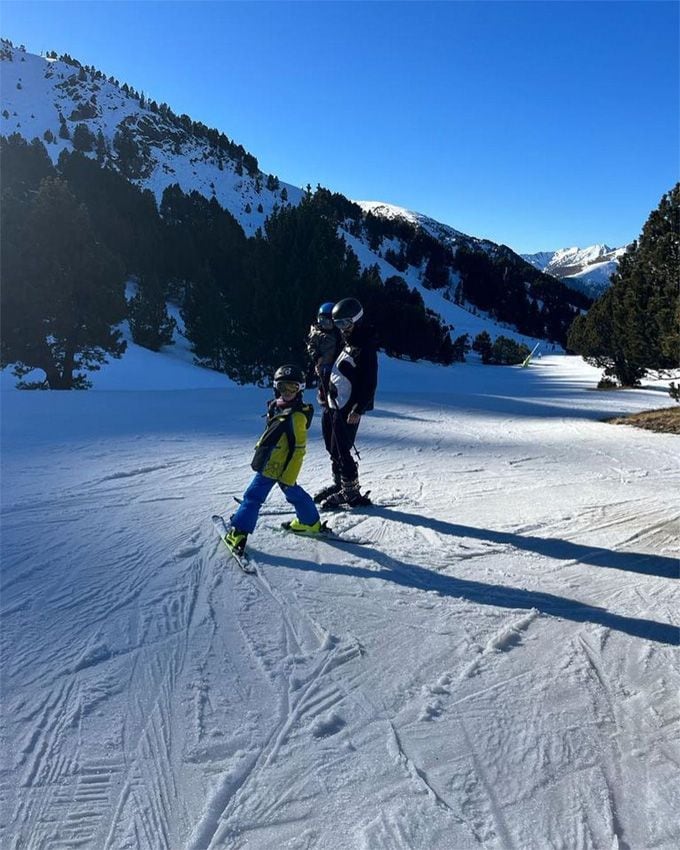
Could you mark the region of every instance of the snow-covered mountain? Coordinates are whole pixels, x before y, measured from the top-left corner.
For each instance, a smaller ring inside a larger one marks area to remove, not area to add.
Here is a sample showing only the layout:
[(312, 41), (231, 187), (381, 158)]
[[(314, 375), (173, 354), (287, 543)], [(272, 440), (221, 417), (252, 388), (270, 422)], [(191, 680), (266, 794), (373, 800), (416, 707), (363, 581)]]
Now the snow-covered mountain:
[(585, 248), (574, 247), (521, 255), (528, 262), (538, 269), (561, 279), (569, 285), (593, 297), (598, 297), (609, 285), (611, 276), (618, 267), (618, 260), (626, 251), (628, 247), (611, 248), (603, 243)]
[(423, 230), (445, 245), (451, 247), (464, 246), (491, 254), (501, 251), (510, 251), (510, 250), (491, 241), (468, 235), (450, 226), (437, 221), (423, 214), (409, 210), (400, 206), (379, 201), (356, 201), (363, 211), (384, 219), (405, 221)]
[[(166, 104), (159, 105), (94, 69), (82, 66), (74, 60), (47, 58), (28, 53), (3, 42), (0, 54), (0, 135), (18, 133), (29, 141), (36, 138), (44, 142), (52, 161), (56, 163), (62, 150), (73, 151), (78, 125), (87, 129), (91, 140), (91, 151), (84, 151), (118, 168), (138, 186), (151, 190), (159, 202), (167, 185), (178, 184), (185, 193), (195, 190), (209, 198), (213, 197), (238, 220), (247, 235), (253, 235), (277, 204), (298, 203), (303, 194), (301, 189), (260, 171), (255, 158), (223, 134), (191, 121), (187, 115), (176, 116)], [(130, 141), (133, 148), (133, 165), (125, 164), (121, 144)]]
[[(18, 133), (29, 141), (36, 137), (45, 143), (52, 161), (56, 163), (62, 150), (73, 151), (75, 133), (79, 124), (86, 127), (93, 138), (91, 155), (96, 155), (96, 137), (101, 132), (106, 148), (103, 158), (115, 168), (121, 168), (120, 133), (128, 133), (138, 150), (137, 173), (125, 175), (142, 188), (150, 189), (159, 202), (166, 187), (176, 183), (185, 192), (195, 190), (207, 197), (213, 197), (238, 220), (248, 236), (261, 226), (276, 204), (298, 204), (303, 194), (302, 189), (263, 173), (256, 166), (257, 160), (232, 141), (228, 148), (212, 142), (222, 134), (196, 125), (185, 115), (175, 116), (164, 103), (160, 106), (95, 70), (55, 58), (37, 56), (13, 47), (4, 41), (0, 57), (2, 61), (0, 134)], [(403, 218), (448, 244), (464, 244), (488, 251), (499, 248), (495, 243), (469, 236), (423, 215), (381, 202), (359, 202), (363, 210), (385, 218)]]
[[(277, 205), (300, 203), (304, 190), (260, 170), (256, 158), (221, 132), (192, 121), (188, 115), (176, 116), (167, 104), (159, 104), (129, 87), (70, 57), (36, 56), (3, 40), (0, 51), (0, 135), (19, 134), (30, 141), (36, 138), (44, 142), (52, 161), (56, 163), (61, 152), (77, 149), (122, 172), (133, 183), (152, 192), (159, 202), (166, 187), (177, 183), (184, 192), (195, 190), (207, 197), (213, 197), (238, 220), (247, 235), (253, 235)], [(390, 253), (405, 255), (404, 242), (395, 237), (380, 239), (378, 247), (370, 244), (364, 233), (354, 231), (350, 224), (340, 232), (357, 255), (362, 267), (377, 266), (384, 281), (397, 273), (420, 292), (428, 307), (454, 326), (454, 335), (465, 333), (468, 326), (479, 327), (480, 311), (464, 300), (454, 305), (454, 290), (459, 281), (454, 270), (449, 270), (448, 283), (440, 288), (427, 285), (425, 260), (396, 267)], [(389, 219), (399, 218), (415, 226), (451, 255), (461, 246), (519, 264), (526, 262), (508, 248), (464, 233), (421, 214), (380, 202), (359, 202), (362, 212)], [(499, 323), (482, 311), (483, 325), (493, 339), (502, 334), (532, 346), (540, 338), (521, 333), (510, 322)]]

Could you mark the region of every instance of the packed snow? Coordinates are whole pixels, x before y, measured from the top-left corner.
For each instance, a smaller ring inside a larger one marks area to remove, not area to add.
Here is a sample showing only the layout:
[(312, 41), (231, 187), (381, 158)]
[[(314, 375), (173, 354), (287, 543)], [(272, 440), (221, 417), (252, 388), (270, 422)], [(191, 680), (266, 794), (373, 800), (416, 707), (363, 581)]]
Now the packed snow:
[[(362, 484), (370, 489), (376, 506), (329, 517), (336, 530), (369, 539), (365, 546), (292, 538), (276, 530), (287, 504), (274, 493), (249, 544), (257, 576), (245, 576), (229, 558), (209, 519), (217, 511), (228, 517), (251, 475), (249, 464), (268, 392), (194, 367), (176, 354), (132, 351), (97, 374), (90, 392), (19, 392), (2, 383), (2, 752), (0, 845), (8, 850), (76, 847), (88, 850), (312, 850), (674, 850), (680, 845), (678, 604), (679, 438), (603, 423), (604, 417), (673, 403), (659, 384), (628, 392), (595, 392), (597, 372), (574, 358), (548, 354), (525, 369), (464, 364), (448, 368), (382, 359), (376, 409), (362, 421), (358, 440)], [(316, 417), (300, 482), (313, 492), (330, 478)]]

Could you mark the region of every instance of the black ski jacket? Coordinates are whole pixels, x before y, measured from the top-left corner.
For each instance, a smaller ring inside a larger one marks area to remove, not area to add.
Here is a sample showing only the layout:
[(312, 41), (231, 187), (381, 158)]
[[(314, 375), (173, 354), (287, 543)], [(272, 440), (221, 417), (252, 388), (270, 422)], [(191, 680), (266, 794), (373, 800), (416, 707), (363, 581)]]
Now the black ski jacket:
[(344, 344), (332, 368), (329, 387), (329, 407), (340, 410), (355, 411), (360, 415), (373, 409), (377, 380), (377, 345), (375, 332), (372, 326), (360, 322), (352, 328), (350, 335), (345, 339)]

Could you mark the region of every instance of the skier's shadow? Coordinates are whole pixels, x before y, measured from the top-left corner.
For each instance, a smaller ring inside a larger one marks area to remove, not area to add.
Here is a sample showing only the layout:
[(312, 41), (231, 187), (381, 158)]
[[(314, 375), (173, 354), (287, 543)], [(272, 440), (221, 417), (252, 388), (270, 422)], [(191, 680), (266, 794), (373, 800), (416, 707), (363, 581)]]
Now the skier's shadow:
[(680, 558), (632, 552), (620, 552), (600, 547), (588, 546), (557, 538), (546, 538), (463, 525), (380, 506), (374, 505), (366, 509), (357, 508), (352, 513), (362, 513), (429, 529), (442, 534), (465, 538), (471, 538), (511, 546), (516, 549), (531, 551), (549, 558), (578, 562), (604, 568), (616, 569), (664, 578), (680, 578)]
[[(400, 561), (368, 546), (362, 546), (360, 552), (382, 568), (377, 570), (326, 561), (313, 561), (257, 552), (256, 559), (258, 564), (333, 575), (348, 576), (392, 583), (401, 586), (437, 593), (442, 596), (466, 599), (479, 604), (527, 610), (535, 609), (544, 614), (574, 621), (598, 624), (636, 637), (676, 646), (680, 643), (680, 630), (671, 624), (619, 615), (602, 608), (555, 595), (499, 585), (490, 584), (454, 577)], [(339, 542), (325, 540), (317, 544), (357, 552), (356, 548)]]
[[(671, 624), (619, 615), (602, 608), (551, 594), (457, 578), (400, 561), (370, 546), (363, 546), (359, 549), (340, 542), (326, 540), (318, 544), (361, 553), (383, 569), (374, 570), (337, 563), (308, 561), (278, 555), (272, 556), (258, 552), (257, 562), (300, 570), (386, 581), (402, 586), (436, 592), (443, 596), (468, 599), (479, 604), (528, 610), (535, 609), (545, 614), (579, 622), (590, 622), (635, 636), (674, 646), (680, 644), (680, 630)], [(678, 563), (676, 559), (637, 553), (621, 553), (597, 547), (589, 547), (563, 540), (534, 537), (461, 525), (379, 506), (371, 506), (365, 513), (427, 528), (440, 533), (489, 541), (535, 552), (548, 557), (563, 559), (668, 578), (678, 578)]]

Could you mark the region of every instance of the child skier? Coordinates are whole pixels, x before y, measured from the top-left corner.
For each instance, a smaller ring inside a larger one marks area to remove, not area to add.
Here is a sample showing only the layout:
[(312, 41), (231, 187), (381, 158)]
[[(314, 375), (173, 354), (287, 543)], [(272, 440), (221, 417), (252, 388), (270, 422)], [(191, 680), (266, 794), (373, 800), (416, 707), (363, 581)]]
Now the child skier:
[(306, 449), (307, 431), (312, 421), (313, 407), (303, 402), (302, 393), (305, 387), (304, 374), (296, 365), (285, 365), (276, 370), (273, 383), (275, 396), (267, 405), (267, 423), (265, 431), (257, 442), (251, 466), (256, 473), (245, 492), (241, 505), (233, 515), (225, 542), (238, 555), (243, 554), (248, 535), (255, 529), (260, 509), (274, 485), (278, 484), (288, 502), (294, 507), (297, 517), (285, 526), (291, 531), (308, 534), (319, 533), (323, 531), (318, 511), (311, 497), (297, 482)]

